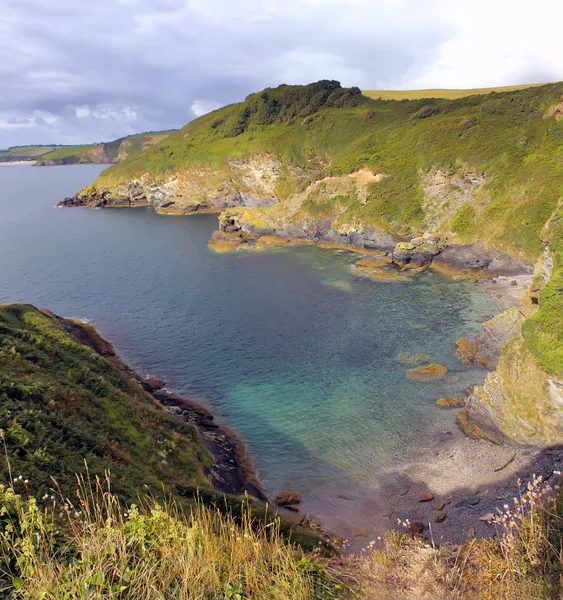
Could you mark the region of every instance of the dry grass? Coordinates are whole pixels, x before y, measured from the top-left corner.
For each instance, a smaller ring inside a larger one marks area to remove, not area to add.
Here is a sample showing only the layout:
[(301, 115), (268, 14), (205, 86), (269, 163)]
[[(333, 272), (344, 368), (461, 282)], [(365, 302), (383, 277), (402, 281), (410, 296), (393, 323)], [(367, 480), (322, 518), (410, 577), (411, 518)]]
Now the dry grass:
[(110, 492), (109, 481), (93, 484), (80, 478), (76, 500), (72, 502), (56, 495), (43, 498), (51, 508), (40, 510), (35, 500), (14, 492), (18, 480), (10, 486), (0, 486), (0, 598), (44, 600), (104, 599), (141, 600), (200, 599), (204, 600), (285, 599), (337, 598), (341, 589), (318, 561), (282, 539), (277, 524), (257, 526), (246, 513), (239, 521), (227, 514), (198, 505), (187, 516), (172, 503), (160, 505), (148, 496), (136, 506), (124, 508), (117, 497)]
[(415, 100), (427, 98), (437, 98), (456, 99), (474, 95), (484, 95), (493, 92), (509, 92), (544, 85), (546, 83), (529, 84), (483, 88), (457, 89), (434, 89), (412, 90), (362, 90), (363, 94), (373, 99), (396, 100)]

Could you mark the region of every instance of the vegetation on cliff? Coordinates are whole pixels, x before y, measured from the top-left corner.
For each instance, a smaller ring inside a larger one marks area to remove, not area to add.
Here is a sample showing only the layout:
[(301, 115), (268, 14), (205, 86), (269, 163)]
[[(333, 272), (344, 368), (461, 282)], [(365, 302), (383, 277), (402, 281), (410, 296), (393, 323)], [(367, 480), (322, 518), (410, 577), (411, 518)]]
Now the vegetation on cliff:
[(524, 336), (527, 346), (533, 355), (547, 372), (559, 378), (563, 378), (563, 232), (563, 207), (559, 206), (547, 225), (543, 237), (548, 246), (549, 258), (552, 262), (550, 279), (540, 292), (537, 312), (525, 322), (523, 330)]
[[(439, 231), (461, 241), (479, 242), (534, 261), (543, 251), (540, 232), (557, 205), (563, 185), (563, 173), (558, 167), (563, 145), (563, 121), (545, 117), (563, 93), (563, 82), (510, 92), (476, 95), (457, 99), (373, 100), (359, 94), (357, 90), (340, 88), (335, 82), (320, 82), (306, 86), (284, 86), (249, 96), (244, 102), (225, 107), (191, 122), (162, 143), (103, 172), (94, 186), (101, 192), (143, 175), (159, 176), (197, 165), (210, 165), (220, 171), (227, 162), (266, 152), (281, 161), (281, 171), (275, 190), (277, 199), (283, 202), (315, 180), (365, 169), (385, 176), (370, 184), (364, 200), (351, 190), (335, 199), (321, 198), (323, 214), (330, 214), (342, 222), (355, 222), (404, 233), (425, 230), (434, 214), (426, 192), (425, 178), (437, 172), (445, 173), (453, 191), (459, 182), (459, 203), (447, 198), (439, 208)], [(471, 181), (463, 179), (467, 172), (484, 178), (473, 194), (464, 194), (472, 188)], [(315, 219), (316, 205), (307, 212)]]
[[(209, 486), (203, 472), (212, 462), (194, 427), (166, 413), (147, 393), (127, 380), (117, 368), (90, 348), (74, 340), (54, 316), (27, 305), (5, 305), (0, 308), (0, 421), (13, 475), (23, 474), (32, 482), (35, 492), (42, 496), (52, 488), (54, 477), (65, 495), (71, 494), (76, 484), (75, 473), (83, 473), (85, 460), (93, 477), (102, 477), (108, 469), (112, 473), (114, 491), (128, 501), (133, 501), (138, 491), (146, 485), (157, 492), (163, 484), (168, 493), (177, 493), (177, 486)], [(1, 461), (0, 471), (3, 481), (8, 480), (7, 465)]]

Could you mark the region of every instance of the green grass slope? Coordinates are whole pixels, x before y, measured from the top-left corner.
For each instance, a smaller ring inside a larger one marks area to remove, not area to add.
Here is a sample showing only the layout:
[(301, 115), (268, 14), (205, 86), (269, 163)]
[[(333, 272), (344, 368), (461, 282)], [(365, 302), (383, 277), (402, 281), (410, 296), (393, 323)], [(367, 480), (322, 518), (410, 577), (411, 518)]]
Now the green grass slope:
[[(29, 305), (0, 305), (0, 425), (13, 476), (21, 475), (30, 481), (39, 496), (53, 488), (53, 476), (65, 494), (70, 494), (76, 486), (75, 473), (84, 473), (86, 460), (91, 476), (103, 476), (106, 470), (111, 470), (115, 493), (130, 501), (146, 486), (158, 492), (162, 485), (172, 493), (178, 485), (210, 486), (203, 475), (203, 467), (211, 465), (211, 458), (203, 446), (195, 428), (167, 414), (150, 396), (131, 384), (114, 365), (88, 347), (73, 340), (56, 318)], [(1, 479), (8, 478), (6, 460), (0, 460)]]

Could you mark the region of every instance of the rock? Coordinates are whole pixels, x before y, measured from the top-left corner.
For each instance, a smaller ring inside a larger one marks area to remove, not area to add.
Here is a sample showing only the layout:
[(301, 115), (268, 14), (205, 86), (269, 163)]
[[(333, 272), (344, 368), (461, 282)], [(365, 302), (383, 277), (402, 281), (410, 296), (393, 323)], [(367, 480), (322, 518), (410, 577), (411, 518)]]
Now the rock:
[(445, 376), (448, 370), (447, 367), (440, 364), (435, 363), (425, 366), (419, 366), (406, 371), (406, 375), (408, 379), (419, 382), (440, 380)]
[(445, 272), (463, 277), (490, 277), (494, 275), (516, 275), (531, 272), (531, 267), (503, 252), (496, 250), (487, 250), (483, 246), (469, 244), (465, 245), (451, 244), (433, 259), (432, 267)]
[(490, 524), (494, 521), (495, 517), (495, 515), (491, 513), (487, 513), (479, 518), (479, 520), (487, 523)]
[(421, 536), (424, 530), (424, 524), (421, 522), (410, 522), (407, 528), (407, 534), (412, 537), (417, 537)]
[(484, 367), (490, 370), (494, 370), (498, 364), (503, 346), (520, 333), (524, 316), (515, 306), (483, 323), (476, 336), (459, 338), (456, 342), (457, 350), (463, 363), (468, 365), (473, 364)]
[(407, 487), (399, 492), (399, 496), (404, 496), (408, 494), (410, 490)]
[(434, 496), (432, 493), (428, 492), (419, 497), (417, 500), (417, 502), (422, 503), (429, 502), (433, 500), (434, 500)]
[(442, 511), (444, 509), (445, 505), (445, 503), (438, 503), (436, 506), (436, 510), (438, 511)]
[(301, 495), (300, 492), (289, 489), (285, 489), (278, 493), (275, 498), (276, 503), (281, 506), (289, 507), (300, 503), (301, 499)]
[(457, 383), (458, 380), (459, 382), (459, 377), (455, 375), (447, 375), (444, 380), (446, 383), (451, 384)]
[(154, 378), (149, 378), (144, 380), (141, 384), (143, 388), (147, 391), (152, 392), (160, 390), (166, 385), (166, 381), (160, 379)]
[(368, 527), (364, 527), (366, 528), (353, 528), (352, 533), (354, 537), (368, 537), (373, 531), (373, 529)]
[(424, 353), (420, 353), (402, 352), (396, 355), (395, 360), (403, 364), (410, 365), (419, 365), (423, 363), (431, 361), (431, 355)]
[(413, 238), (410, 242), (398, 242), (395, 247), (391, 255), (395, 263), (402, 268), (411, 269), (419, 269), (423, 270), (431, 264), (434, 257), (440, 253), (445, 247), (445, 241), (441, 240), (438, 236)]
[(449, 398), (441, 398), (436, 402), (439, 406), (452, 408), (457, 407), (461, 407), (465, 406), (465, 397), (451, 397)]
[(387, 511), (383, 513), (382, 512), (382, 517), (390, 518), (393, 514), (393, 511)]
[(236, 233), (227, 233), (223, 231), (215, 231), (212, 235), (208, 243), (209, 247), (218, 252), (229, 252), (237, 249), (238, 247), (246, 245), (247, 243), (240, 232)]
[(444, 512), (439, 512), (434, 518), (434, 522), (437, 523), (441, 523), (446, 520), (447, 516), (448, 515)]
[(463, 432), (466, 436), (474, 438), (485, 439), (495, 444), (502, 444), (504, 440), (504, 436), (498, 429), (494, 423), (491, 423), (491, 419), (488, 413), (483, 415), (479, 414), (476, 420), (473, 414), (468, 413), (468, 407), (466, 406), (459, 411), (456, 416), (456, 421)]

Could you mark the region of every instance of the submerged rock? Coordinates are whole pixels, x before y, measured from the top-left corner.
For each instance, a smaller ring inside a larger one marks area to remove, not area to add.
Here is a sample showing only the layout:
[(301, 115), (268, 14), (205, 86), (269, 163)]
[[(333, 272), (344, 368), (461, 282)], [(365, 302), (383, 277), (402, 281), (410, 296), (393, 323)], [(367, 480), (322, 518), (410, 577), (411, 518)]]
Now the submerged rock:
[(434, 496), (432, 493), (428, 492), (419, 497), (417, 500), (417, 502), (422, 503), (429, 502), (434, 500)]
[(447, 398), (441, 398), (436, 402), (439, 406), (451, 408), (456, 407), (461, 407), (465, 406), (466, 401), (464, 397), (451, 397)]
[(432, 358), (430, 354), (420, 353), (403, 352), (396, 355), (395, 360), (403, 364), (410, 365), (419, 365), (426, 362), (429, 362), (431, 358)]
[(446, 366), (436, 363), (425, 366), (420, 366), (406, 370), (406, 375), (409, 380), (419, 382), (440, 380), (445, 376), (448, 370)]
[(301, 496), (300, 492), (293, 490), (289, 489), (285, 489), (278, 493), (275, 498), (276, 503), (280, 506), (283, 506), (287, 508), (293, 507), (301, 502)]

